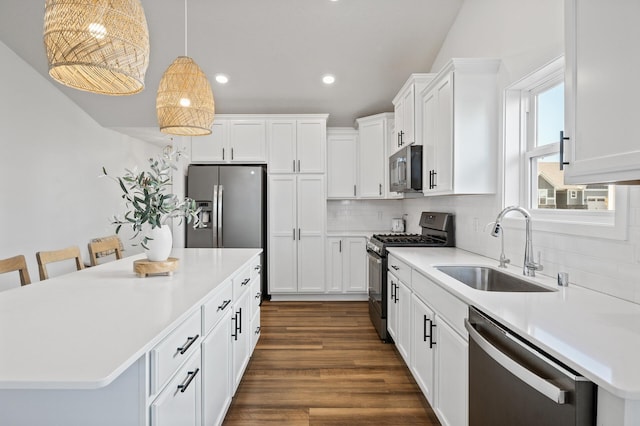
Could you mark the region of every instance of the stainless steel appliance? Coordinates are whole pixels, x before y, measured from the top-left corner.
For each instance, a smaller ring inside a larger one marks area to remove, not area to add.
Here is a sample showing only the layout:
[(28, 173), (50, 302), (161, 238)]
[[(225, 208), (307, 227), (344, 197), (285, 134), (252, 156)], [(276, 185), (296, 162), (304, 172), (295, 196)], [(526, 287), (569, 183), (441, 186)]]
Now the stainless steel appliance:
[(422, 212), (419, 224), (422, 229), (422, 234), (374, 234), (367, 243), (367, 247), (369, 274), (368, 293), (370, 318), (381, 339), (388, 342), (390, 338), (387, 332), (387, 266), (387, 247), (455, 247), (455, 236), (454, 215), (448, 213)]
[(469, 319), (464, 321), (469, 334), (469, 426), (492, 425), (517, 425), (521, 426), (536, 425), (567, 425), (576, 426), (596, 424), (596, 386), (585, 378), (529, 343), (474, 307), (469, 307)]
[(391, 156), (389, 160), (390, 186), (390, 190), (396, 192), (422, 192), (422, 145), (411, 145), (402, 149)]
[(190, 165), (188, 169), (187, 184), (187, 196), (195, 200), (201, 209), (199, 227), (186, 226), (186, 247), (193, 248), (262, 248), (262, 294), (267, 296), (266, 245), (266, 170), (263, 165)]

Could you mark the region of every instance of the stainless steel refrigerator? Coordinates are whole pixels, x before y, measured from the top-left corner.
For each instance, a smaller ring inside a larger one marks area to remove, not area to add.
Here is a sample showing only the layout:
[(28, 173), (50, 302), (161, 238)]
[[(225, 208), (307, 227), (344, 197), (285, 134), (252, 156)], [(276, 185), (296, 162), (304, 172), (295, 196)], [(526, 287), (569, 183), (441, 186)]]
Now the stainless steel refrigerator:
[(186, 226), (186, 246), (190, 248), (262, 248), (262, 294), (267, 296), (266, 284), (266, 167), (259, 165), (190, 165), (188, 169), (187, 184), (187, 196), (195, 200), (201, 209), (199, 227)]

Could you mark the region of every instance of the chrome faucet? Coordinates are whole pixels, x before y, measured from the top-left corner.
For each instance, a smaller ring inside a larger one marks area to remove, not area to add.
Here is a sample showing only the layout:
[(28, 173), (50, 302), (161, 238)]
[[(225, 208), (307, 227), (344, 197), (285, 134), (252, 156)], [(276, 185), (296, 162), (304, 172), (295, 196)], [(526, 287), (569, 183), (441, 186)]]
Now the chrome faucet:
[(532, 241), (531, 222), (532, 218), (528, 211), (521, 207), (517, 206), (510, 206), (505, 208), (499, 213), (497, 217), (491, 233), (492, 237), (498, 237), (502, 231), (501, 222), (506, 214), (512, 211), (518, 211), (524, 216), (526, 225), (525, 226), (526, 237), (525, 246), (525, 250), (523, 266), (523, 275), (533, 277), (535, 277), (535, 271), (543, 270), (543, 266), (538, 262), (537, 264), (533, 259), (533, 248)]

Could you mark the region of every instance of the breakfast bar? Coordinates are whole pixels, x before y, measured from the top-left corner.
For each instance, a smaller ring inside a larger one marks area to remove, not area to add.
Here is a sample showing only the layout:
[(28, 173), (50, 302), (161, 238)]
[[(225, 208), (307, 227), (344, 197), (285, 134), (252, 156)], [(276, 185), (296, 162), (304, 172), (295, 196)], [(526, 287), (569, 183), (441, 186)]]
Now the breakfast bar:
[[(204, 360), (207, 333), (215, 334), (220, 326), (230, 330), (232, 322), (237, 326), (240, 317), (230, 312), (245, 309), (244, 316), (251, 320), (260, 307), (249, 306), (249, 289), (259, 288), (261, 249), (174, 249), (171, 256), (179, 259), (179, 269), (170, 276), (136, 277), (132, 263), (144, 255), (138, 255), (12, 290), (0, 293), (0, 398), (1, 423), (13, 425), (63, 424), (68, 425), (111, 424), (125, 425), (162, 424), (161, 417), (177, 414), (200, 419), (200, 381), (209, 372)], [(166, 398), (162, 391), (175, 381), (182, 394), (194, 382), (189, 391), (195, 393), (188, 403), (163, 404)], [(255, 342), (249, 341), (244, 347), (250, 352), (236, 366), (227, 355), (229, 367), (242, 373)], [(217, 341), (210, 351), (229, 346)], [(223, 342), (242, 340), (222, 334)], [(235, 375), (225, 373), (231, 388)]]

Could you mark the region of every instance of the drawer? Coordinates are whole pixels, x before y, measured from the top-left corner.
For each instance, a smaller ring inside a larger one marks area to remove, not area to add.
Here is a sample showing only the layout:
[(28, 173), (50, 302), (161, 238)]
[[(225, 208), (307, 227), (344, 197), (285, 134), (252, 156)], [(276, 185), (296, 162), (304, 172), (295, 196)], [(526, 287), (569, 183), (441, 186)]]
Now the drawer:
[(262, 298), (261, 289), (261, 277), (257, 276), (256, 278), (252, 279), (250, 287), (251, 309), (252, 315), (259, 310)]
[(250, 277), (252, 280), (258, 276), (261, 272), (261, 256), (257, 256), (251, 261), (250, 268)]
[(249, 284), (251, 280), (251, 270), (248, 266), (242, 269), (241, 269), (239, 273), (232, 279), (233, 283), (233, 299), (237, 301), (242, 294), (249, 288)]
[(464, 325), (464, 320), (468, 314), (468, 305), (419, 272), (412, 270), (412, 276), (413, 290), (416, 295), (431, 308), (456, 331), (466, 340), (468, 340), (468, 335)]
[(182, 323), (150, 351), (150, 390), (151, 394), (155, 394), (163, 387), (166, 382), (177, 370), (184, 361), (188, 359), (191, 354), (197, 351), (200, 345), (201, 319), (201, 314), (199, 309)]
[(258, 341), (259, 340), (261, 328), (260, 323), (261, 316), (260, 311), (256, 311), (252, 319), (250, 324), (251, 336), (251, 346), (250, 353), (254, 353), (253, 352)]
[(404, 283), (407, 287), (411, 288), (411, 267), (407, 264), (393, 255), (388, 255), (388, 270)]
[(202, 305), (202, 333), (205, 337), (215, 326), (226, 313), (231, 310), (232, 304), (232, 297), (233, 289), (231, 279), (221, 284), (218, 288), (218, 292), (206, 302)]
[(201, 362), (200, 352), (194, 353), (165, 388), (150, 406), (150, 414), (151, 426), (173, 425), (190, 426), (200, 425), (201, 377), (202, 373), (200, 368)]

